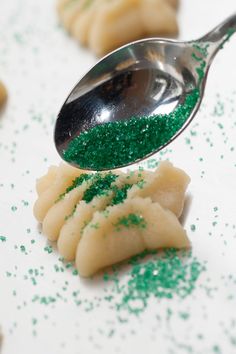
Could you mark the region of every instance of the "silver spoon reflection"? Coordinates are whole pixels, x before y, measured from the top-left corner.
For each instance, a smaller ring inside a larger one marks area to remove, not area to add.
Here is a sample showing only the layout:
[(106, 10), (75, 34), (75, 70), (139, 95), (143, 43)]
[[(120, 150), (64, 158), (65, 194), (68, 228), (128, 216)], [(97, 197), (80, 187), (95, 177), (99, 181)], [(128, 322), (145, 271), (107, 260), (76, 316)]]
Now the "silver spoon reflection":
[[(62, 107), (56, 123), (54, 137), (56, 147), (61, 157), (74, 166), (89, 170), (104, 170), (123, 167), (138, 162), (162, 149), (176, 138), (189, 124), (198, 110), (203, 96), (208, 71), (214, 57), (218, 51), (236, 30), (236, 14), (229, 18), (209, 33), (196, 41), (183, 42), (154, 38), (137, 41), (124, 46), (108, 55), (96, 64), (76, 85)], [(168, 121), (163, 129), (169, 129), (173, 120), (173, 126), (168, 134), (159, 132), (157, 137), (154, 118), (160, 115), (161, 119)], [(133, 142), (126, 132), (132, 132), (140, 125), (140, 135), (132, 135)], [(123, 132), (119, 142), (119, 127), (123, 127)], [(126, 145), (130, 143), (133, 150), (128, 151)], [(145, 129), (140, 122), (145, 117)], [(75, 148), (77, 145), (79, 150), (77, 156)], [(118, 149), (123, 151), (118, 157)], [(102, 129), (103, 134), (96, 134)], [(77, 140), (80, 145), (73, 144)], [(180, 122), (175, 120), (181, 118)], [(117, 131), (118, 135), (113, 134)], [(90, 132), (94, 132), (91, 136)]]

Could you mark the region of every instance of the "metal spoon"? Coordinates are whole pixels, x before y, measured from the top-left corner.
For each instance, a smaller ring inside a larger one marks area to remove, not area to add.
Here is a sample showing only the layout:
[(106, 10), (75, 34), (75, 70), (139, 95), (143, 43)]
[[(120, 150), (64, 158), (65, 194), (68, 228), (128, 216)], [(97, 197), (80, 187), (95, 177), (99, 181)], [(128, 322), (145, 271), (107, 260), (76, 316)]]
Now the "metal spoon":
[[(188, 118), (182, 126), (171, 139), (155, 150), (150, 152), (145, 158), (150, 156), (163, 148), (175, 139), (188, 125), (198, 111), (203, 95), (208, 71), (214, 57), (218, 51), (236, 30), (236, 13), (206, 35), (195, 41), (183, 42), (155, 38), (140, 40), (124, 46), (108, 55), (98, 62), (75, 86), (62, 107), (56, 122), (54, 137), (56, 148), (63, 160), (64, 153), (72, 139), (78, 136), (83, 132), (101, 124), (130, 119), (130, 117), (150, 116), (158, 114), (169, 113), (176, 109), (194, 89), (199, 88), (200, 97)], [(94, 169), (90, 166), (80, 166), (74, 161), (69, 161), (72, 165), (85, 169)], [(110, 167), (105, 165), (101, 168), (97, 167), (97, 170), (105, 170)], [(143, 157), (127, 164), (132, 164), (141, 161)], [(117, 165), (113, 168), (125, 167), (123, 165)]]

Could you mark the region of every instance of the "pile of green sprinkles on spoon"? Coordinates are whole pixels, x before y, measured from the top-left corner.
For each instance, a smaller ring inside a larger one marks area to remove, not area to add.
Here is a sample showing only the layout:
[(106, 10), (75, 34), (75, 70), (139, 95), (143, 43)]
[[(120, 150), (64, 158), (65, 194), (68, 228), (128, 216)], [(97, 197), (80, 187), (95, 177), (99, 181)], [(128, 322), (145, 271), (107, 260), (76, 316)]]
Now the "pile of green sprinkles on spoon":
[(111, 122), (96, 126), (87, 131), (83, 132), (69, 143), (68, 147), (64, 152), (64, 158), (67, 162), (74, 163), (83, 168), (88, 168), (93, 170), (110, 169), (120, 166), (124, 166), (139, 160), (154, 152), (167, 143), (180, 130), (191, 114), (199, 99), (199, 89), (194, 89), (191, 93), (187, 95), (185, 101), (177, 107), (174, 111), (169, 114), (156, 115), (148, 117), (133, 117), (128, 120), (123, 121)]

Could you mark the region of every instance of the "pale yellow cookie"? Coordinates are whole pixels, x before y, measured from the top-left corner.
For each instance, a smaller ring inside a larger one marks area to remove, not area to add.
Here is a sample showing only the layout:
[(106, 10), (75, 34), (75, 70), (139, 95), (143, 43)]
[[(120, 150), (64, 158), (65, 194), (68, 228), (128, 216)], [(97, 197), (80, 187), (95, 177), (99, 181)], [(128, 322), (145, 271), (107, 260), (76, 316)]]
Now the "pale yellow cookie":
[[(46, 175), (38, 180), (36, 186), (38, 197), (34, 207), (35, 216), (42, 224), (42, 231), (50, 241), (57, 241), (59, 253), (68, 261), (73, 261), (76, 257), (76, 264), (81, 275), (88, 276), (106, 266), (122, 260), (145, 249), (153, 249), (161, 247), (174, 247), (178, 248), (187, 247), (189, 243), (186, 234), (178, 220), (182, 212), (184, 203), (185, 193), (190, 180), (185, 172), (175, 167), (170, 162), (166, 161), (160, 163), (156, 171), (138, 170), (125, 173), (117, 171), (110, 173), (104, 172), (97, 174), (90, 173), (62, 164), (58, 167), (54, 166), (50, 167)], [(119, 224), (120, 219), (130, 217), (141, 218), (141, 223), (128, 224), (124, 221)], [(105, 258), (103, 253), (109, 249), (111, 252)], [(89, 265), (91, 257), (95, 257), (94, 263)], [(122, 244), (122, 239), (128, 232), (128, 236)], [(117, 241), (112, 240), (117, 237)]]
[[(91, 220), (95, 212), (105, 210), (114, 197), (115, 192), (111, 190), (101, 196), (96, 197), (89, 203), (82, 201), (77, 205), (72, 216), (65, 221), (64, 225), (61, 229), (58, 240), (58, 249), (61, 255), (67, 260), (71, 261), (75, 259), (76, 252), (77, 246), (83, 233), (84, 228)], [(136, 171), (131, 173), (123, 174), (119, 173), (119, 177), (111, 184), (119, 189), (128, 184), (130, 185), (140, 183), (144, 178), (153, 173), (146, 171)]]
[(7, 96), (7, 91), (3, 83), (0, 80), (0, 109), (2, 105), (6, 102)]
[(166, 0), (173, 8), (177, 9), (179, 5), (179, 0)]
[[(100, 11), (102, 6), (106, 7), (107, 5), (106, 0), (93, 0), (80, 14), (79, 16), (77, 15), (71, 26), (71, 32), (74, 37), (83, 45), (89, 45), (89, 41), (91, 29), (93, 28), (94, 22), (98, 12)], [(106, 3), (103, 6), (102, 3)]]
[(62, 22), (66, 29), (70, 32), (71, 32), (73, 25), (74, 21), (79, 18), (82, 13), (84, 12), (84, 8), (86, 8), (86, 2), (89, 0), (60, 0), (58, 6), (58, 12)]
[(93, 216), (96, 211), (100, 211), (105, 209), (109, 203), (112, 197), (112, 192), (110, 195), (102, 197), (96, 197), (92, 202), (87, 204), (86, 202), (82, 201), (78, 204), (74, 213), (65, 223), (60, 232), (57, 245), (59, 253), (68, 261), (72, 261), (75, 259), (77, 247), (83, 233), (84, 228), (91, 220)]
[(52, 185), (55, 180), (58, 170), (59, 167), (55, 166), (50, 166), (48, 170), (48, 173), (40, 178), (36, 181), (36, 189), (38, 196), (40, 195)]
[[(66, 188), (70, 186), (75, 178), (82, 174), (82, 171), (79, 170), (68, 165), (62, 164), (59, 169), (51, 186), (45, 190), (40, 194), (34, 206), (34, 214), (36, 218), (39, 222), (43, 221), (48, 211), (54, 204), (58, 199), (61, 194), (65, 192)], [(37, 181), (38, 185), (43, 182)]]
[(189, 176), (182, 170), (175, 167), (168, 161), (163, 161), (165, 162), (160, 163), (159, 168), (153, 173), (146, 176), (145, 182), (141, 187), (138, 185), (134, 185), (128, 193), (128, 198), (140, 197), (144, 198), (149, 197), (155, 202), (157, 202), (163, 207), (170, 210), (178, 217), (182, 214), (184, 203), (184, 198), (186, 190), (190, 180)]
[(67, 217), (71, 215), (76, 204), (80, 202), (85, 191), (91, 183), (90, 181), (85, 181), (82, 185), (74, 189), (65, 195), (65, 196), (60, 198), (48, 211), (44, 218), (42, 225), (42, 230), (49, 240), (53, 241), (57, 240), (61, 229), (65, 222)]
[(176, 12), (178, 5), (178, 0), (83, 0), (59, 0), (58, 7), (59, 16), (66, 29), (83, 45), (85, 45), (92, 49), (98, 56), (102, 55), (120, 46), (129, 42), (149, 36), (164, 36), (162, 35), (175, 36), (178, 32), (178, 28), (176, 16)]
[[(175, 215), (170, 211), (161, 207), (159, 203), (153, 203), (150, 198), (136, 198), (132, 199), (127, 199), (123, 204), (106, 208), (108, 216), (100, 212), (96, 212), (92, 220), (84, 229), (83, 235), (77, 248), (76, 261), (76, 265), (80, 275), (88, 277), (105, 267), (116, 263), (147, 250), (170, 247), (179, 248), (187, 248), (190, 244), (186, 234)], [(135, 220), (132, 225), (132, 218)]]

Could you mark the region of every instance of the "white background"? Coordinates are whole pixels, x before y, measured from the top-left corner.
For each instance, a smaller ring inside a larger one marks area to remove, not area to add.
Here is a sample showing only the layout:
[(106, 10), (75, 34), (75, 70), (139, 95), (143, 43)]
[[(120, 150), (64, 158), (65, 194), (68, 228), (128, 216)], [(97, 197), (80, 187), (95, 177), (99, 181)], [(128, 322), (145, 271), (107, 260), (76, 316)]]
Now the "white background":
[[(60, 160), (53, 146), (53, 125), (58, 111), (69, 91), (79, 79), (96, 61), (92, 54), (81, 48), (59, 27), (53, 0), (0, 0), (0, 77), (7, 85), (9, 92), (9, 100), (5, 111), (0, 116), (0, 236), (6, 236), (6, 242), (0, 242), (0, 323), (3, 335), (2, 354), (43, 354), (144, 353), (156, 354), (197, 353), (202, 354), (215, 353), (236, 354), (236, 209), (235, 205), (236, 189), (236, 72), (235, 68), (236, 54), (236, 36), (229, 42), (216, 58), (210, 71), (205, 96), (201, 110), (190, 127), (166, 152), (163, 158), (168, 158), (176, 165), (186, 170), (192, 179), (189, 189), (189, 206), (185, 219), (185, 227), (192, 242), (193, 254), (207, 268), (200, 277), (192, 294), (184, 300), (176, 298), (169, 300), (151, 300), (146, 311), (138, 317), (124, 313), (125, 323), (119, 320), (117, 312), (105, 300), (91, 310), (91, 304), (96, 304), (96, 297), (105, 297), (103, 280), (85, 281), (73, 275), (71, 269), (56, 273), (55, 266), (62, 266), (56, 250), (49, 254), (43, 249), (47, 244), (46, 240), (39, 232), (38, 226), (32, 214), (32, 207), (36, 197), (35, 179), (45, 173), (50, 164), (58, 164)], [(179, 16), (181, 39), (191, 39), (199, 37), (235, 11), (235, 0), (206, 0), (202, 1), (182, 0)], [(55, 303), (47, 305), (34, 301), (37, 297), (50, 296), (57, 299)], [(82, 306), (77, 306), (72, 295), (76, 290), (83, 301)], [(180, 315), (188, 312), (188, 318), (183, 320)], [(191, 231), (191, 224), (196, 225), (196, 231)], [(36, 283), (31, 279), (32, 268)]]

